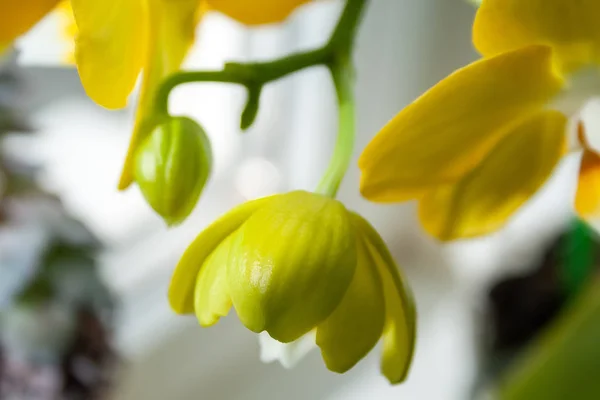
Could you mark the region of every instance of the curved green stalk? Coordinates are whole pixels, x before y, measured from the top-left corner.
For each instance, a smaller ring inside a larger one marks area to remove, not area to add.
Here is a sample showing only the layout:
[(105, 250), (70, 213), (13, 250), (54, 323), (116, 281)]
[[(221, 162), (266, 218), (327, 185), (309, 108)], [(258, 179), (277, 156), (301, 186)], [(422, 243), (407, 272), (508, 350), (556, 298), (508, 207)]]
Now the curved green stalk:
[(336, 91), (338, 102), (338, 134), (334, 151), (328, 167), (317, 187), (316, 192), (332, 197), (336, 196), (339, 187), (351, 160), (354, 147), (355, 133), (355, 104), (353, 92), (353, 81), (352, 77), (353, 73), (350, 61), (341, 64), (330, 69)]
[(267, 62), (239, 63), (227, 63), (221, 71), (202, 71), (178, 72), (166, 78), (158, 89), (155, 99), (155, 112), (161, 114), (168, 114), (168, 99), (171, 92), (178, 85), (195, 82), (213, 82), (230, 83), (244, 85), (248, 89), (250, 101), (255, 93), (259, 93), (263, 85), (308, 67), (325, 64), (329, 53), (325, 47), (318, 49), (294, 54), (275, 60)]
[(332, 197), (336, 195), (339, 186), (348, 167), (352, 154), (354, 143), (355, 119), (352, 74), (352, 52), (359, 23), (367, 0), (347, 0), (346, 5), (328, 42), (320, 48), (293, 54), (276, 60), (265, 62), (235, 63), (227, 63), (221, 71), (202, 71), (180, 72), (172, 75), (165, 79), (157, 91), (154, 104), (155, 116), (168, 115), (168, 101), (171, 91), (179, 85), (192, 82), (213, 82), (232, 83), (245, 86), (248, 92), (247, 102), (241, 117), (240, 127), (244, 130), (250, 127), (254, 121), (258, 111), (261, 91), (264, 85), (306, 68), (322, 65), (329, 68), (336, 90), (339, 106), (339, 131), (335, 149), (328, 168), (318, 186), (317, 191)]

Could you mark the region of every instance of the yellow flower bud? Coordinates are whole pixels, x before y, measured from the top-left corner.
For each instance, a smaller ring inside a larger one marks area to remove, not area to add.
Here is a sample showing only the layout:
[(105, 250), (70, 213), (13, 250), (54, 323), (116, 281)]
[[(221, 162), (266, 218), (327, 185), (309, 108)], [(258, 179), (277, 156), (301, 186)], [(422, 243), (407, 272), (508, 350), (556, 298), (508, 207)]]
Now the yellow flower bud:
[(244, 224), (233, 238), (227, 270), (229, 291), (240, 320), (250, 329), (256, 332), (267, 330), (272, 337), (283, 342), (293, 341), (309, 331), (333, 312), (341, 300), (352, 279), (356, 266), (357, 255), (355, 234), (347, 211), (343, 205), (326, 197), (304, 192), (273, 197), (268, 206), (257, 210)]
[(203, 129), (192, 119), (185, 117), (171, 117), (156, 127), (148, 137), (144, 140), (136, 151), (135, 166), (135, 179), (146, 200), (155, 211), (171, 226), (180, 223), (191, 213), (197, 202), (210, 173), (212, 162), (212, 155), (210, 143)]
[(235, 208), (215, 222), (199, 235), (186, 251), (175, 270), (169, 292), (169, 299), (173, 309), (180, 314), (195, 313), (201, 325), (210, 327), (234, 307), (242, 323), (249, 329), (257, 333), (265, 331), (279, 342), (290, 343), (309, 333), (313, 334), (327, 367), (333, 371), (342, 373), (350, 369), (372, 349), (381, 337), (383, 343), (382, 372), (393, 384), (404, 380), (411, 362), (415, 336), (415, 311), (409, 291), (380, 236), (363, 218), (349, 211), (339, 201), (302, 190), (251, 201)]

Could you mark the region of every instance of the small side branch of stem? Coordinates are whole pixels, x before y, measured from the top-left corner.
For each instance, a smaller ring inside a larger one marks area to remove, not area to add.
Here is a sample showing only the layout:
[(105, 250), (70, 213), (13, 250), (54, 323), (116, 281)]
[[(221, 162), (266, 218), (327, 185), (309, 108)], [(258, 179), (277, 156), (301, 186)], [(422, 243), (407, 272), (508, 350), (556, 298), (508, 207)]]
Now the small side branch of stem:
[(331, 67), (340, 56), (347, 57), (352, 51), (354, 39), (362, 11), (367, 0), (348, 0), (337, 24), (328, 42), (322, 47), (289, 55), (276, 60), (265, 62), (233, 63), (227, 63), (222, 70), (212, 71), (201, 71), (179, 72), (167, 77), (160, 86), (155, 97), (155, 112), (159, 115), (168, 115), (168, 101), (171, 91), (179, 85), (194, 82), (217, 82), (244, 85), (248, 92), (248, 100), (242, 115), (242, 129), (248, 128), (252, 123), (256, 114), (258, 100), (263, 86), (271, 82), (307, 68), (322, 65)]
[(180, 72), (165, 79), (159, 88), (155, 98), (155, 116), (168, 115), (168, 101), (171, 91), (179, 85), (194, 82), (217, 82), (244, 85), (248, 93), (246, 105), (242, 113), (240, 126), (244, 130), (252, 125), (257, 115), (262, 89), (268, 83), (313, 66), (325, 66), (330, 70), (335, 87), (339, 106), (339, 120), (338, 135), (334, 152), (328, 167), (316, 191), (334, 198), (350, 162), (354, 145), (355, 129), (355, 115), (354, 108), (352, 54), (357, 31), (367, 0), (347, 0), (345, 7), (332, 34), (326, 44), (319, 48), (294, 54), (268, 62), (228, 63), (220, 71), (202, 71)]

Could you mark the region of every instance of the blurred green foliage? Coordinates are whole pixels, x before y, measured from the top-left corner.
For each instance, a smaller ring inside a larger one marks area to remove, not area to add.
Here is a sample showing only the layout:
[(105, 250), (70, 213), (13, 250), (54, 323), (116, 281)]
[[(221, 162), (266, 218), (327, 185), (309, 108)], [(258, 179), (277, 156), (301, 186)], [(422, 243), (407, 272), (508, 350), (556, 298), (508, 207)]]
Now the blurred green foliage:
[(506, 400), (600, 400), (600, 281), (597, 277), (588, 282), (582, 293), (574, 299), (554, 322), (528, 350), (499, 386), (499, 399)]

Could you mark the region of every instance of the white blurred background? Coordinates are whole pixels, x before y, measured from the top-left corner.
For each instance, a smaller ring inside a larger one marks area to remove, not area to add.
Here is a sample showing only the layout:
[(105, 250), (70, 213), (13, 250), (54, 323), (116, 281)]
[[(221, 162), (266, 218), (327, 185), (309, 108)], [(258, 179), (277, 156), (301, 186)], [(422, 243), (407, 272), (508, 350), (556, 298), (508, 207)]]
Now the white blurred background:
[[(187, 114), (201, 123), (210, 135), (215, 151), (216, 169), (193, 215), (181, 226), (169, 231), (145, 204), (136, 187), (120, 194), (115, 187), (133, 120), (131, 109), (120, 112), (107, 112), (86, 99), (74, 69), (56, 66), (66, 47), (55, 35), (57, 20), (49, 17), (21, 42), (22, 58), (26, 65), (33, 120), (39, 133), (33, 145), (18, 143), (46, 165), (44, 181), (108, 246), (102, 259), (104, 275), (123, 300), (117, 335), (119, 349), (128, 361), (117, 397), (128, 400), (179, 399), (243, 400), (358, 399), (459, 400), (467, 398), (476, 368), (477, 317), (488, 285), (497, 277), (538, 257), (541, 247), (559, 231), (570, 215), (576, 160), (567, 160), (549, 185), (501, 232), (483, 240), (440, 246), (421, 233), (412, 204), (400, 206), (373, 205), (360, 198), (358, 191), (358, 170), (354, 162), (340, 191), (340, 199), (369, 219), (383, 235), (415, 290), (419, 315), (419, 335), (415, 362), (407, 384), (391, 387), (379, 374), (377, 349), (345, 376), (327, 372), (317, 352), (313, 352), (291, 372), (276, 364), (261, 364), (256, 336), (244, 329), (233, 314), (211, 329), (201, 329), (193, 318), (175, 317), (168, 308), (166, 290), (173, 267), (186, 246), (201, 229), (223, 211), (246, 199), (296, 188), (313, 189), (327, 163), (336, 130), (336, 103), (326, 70), (305, 70), (270, 86), (264, 91), (259, 115), (254, 127), (242, 135), (237, 127), (245, 93), (242, 88), (220, 84), (193, 84), (177, 89), (171, 99), (172, 114)], [(369, 4), (356, 48), (358, 116), (358, 138), (355, 156), (387, 120), (446, 74), (477, 58), (469, 40), (474, 8), (464, 0), (373, 0)], [(209, 15), (198, 29), (198, 39), (185, 68), (219, 68), (225, 60), (267, 59), (324, 43), (335, 23), (343, 2), (331, 0), (303, 6), (284, 25), (249, 30), (220, 15)]]

